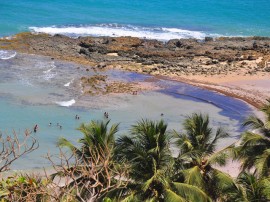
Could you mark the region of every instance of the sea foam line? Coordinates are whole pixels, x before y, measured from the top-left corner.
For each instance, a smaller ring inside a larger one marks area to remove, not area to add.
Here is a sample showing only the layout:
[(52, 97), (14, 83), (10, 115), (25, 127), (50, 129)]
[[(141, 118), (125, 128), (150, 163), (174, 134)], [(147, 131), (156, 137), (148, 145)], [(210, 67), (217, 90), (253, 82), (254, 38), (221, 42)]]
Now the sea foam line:
[(18, 54), (14, 51), (0, 50), (0, 59), (5, 60), (7, 60), (13, 58)]
[(69, 87), (72, 82), (73, 84), (73, 80), (75, 79), (72, 79), (71, 81), (63, 85), (66, 87)]
[(46, 70), (42, 72), (46, 74), (50, 72), (51, 72), (51, 69), (52, 71), (55, 67), (54, 65), (53, 67), (47, 70)]
[(192, 38), (203, 39), (207, 36), (219, 36), (216, 34), (207, 34), (203, 32), (197, 31), (186, 30), (177, 28), (150, 28), (146, 27), (128, 26), (123, 26), (115, 24), (100, 24), (102, 25), (84, 26), (78, 26), (80, 27), (73, 26), (59, 27), (55, 26), (45, 27), (30, 27), (29, 29), (34, 32), (39, 32), (51, 34), (61, 34), (66, 35), (71, 37), (88, 36), (112, 36), (110, 37), (128, 36), (150, 39), (155, 39), (163, 41), (167, 41), (171, 39)]
[(73, 99), (68, 101), (64, 101), (54, 102), (57, 104), (64, 107), (68, 107), (71, 106), (76, 103), (75, 99)]

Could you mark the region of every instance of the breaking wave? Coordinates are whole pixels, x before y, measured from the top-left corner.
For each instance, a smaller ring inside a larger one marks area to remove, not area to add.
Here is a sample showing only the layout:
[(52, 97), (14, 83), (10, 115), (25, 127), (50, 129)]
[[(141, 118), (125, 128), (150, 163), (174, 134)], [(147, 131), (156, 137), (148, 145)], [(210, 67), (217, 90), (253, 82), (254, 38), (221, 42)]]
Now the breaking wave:
[(64, 107), (68, 107), (73, 105), (73, 103), (74, 105), (76, 101), (73, 99), (72, 100), (66, 101), (60, 101), (55, 103), (57, 104)]
[(128, 26), (124, 26), (117, 24), (101, 24), (99, 25), (77, 26), (61, 26), (39, 27), (30, 27), (29, 29), (34, 32), (39, 32), (51, 34), (61, 34), (66, 35), (70, 37), (89, 36), (108, 36), (112, 37), (127, 36), (150, 39), (155, 39), (163, 41), (167, 41), (171, 39), (192, 38), (203, 39), (207, 36), (216, 37), (220, 35), (216, 34), (208, 34), (204, 32), (187, 30), (176, 28), (161, 28), (163, 27), (157, 28), (143, 27), (127, 25)]

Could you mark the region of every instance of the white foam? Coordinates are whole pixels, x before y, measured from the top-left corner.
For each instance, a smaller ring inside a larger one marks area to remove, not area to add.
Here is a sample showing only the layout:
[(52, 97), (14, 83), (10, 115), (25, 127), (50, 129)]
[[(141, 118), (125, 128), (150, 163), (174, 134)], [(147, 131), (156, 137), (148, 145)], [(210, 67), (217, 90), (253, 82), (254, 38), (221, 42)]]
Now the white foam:
[(51, 72), (51, 70), (55, 69), (53, 68), (55, 67), (51, 68), (47, 70), (46, 70), (42, 72), (46, 74), (50, 72)]
[(73, 99), (72, 100), (66, 101), (60, 101), (55, 103), (57, 104), (64, 107), (68, 107), (73, 105), (73, 103), (74, 105), (76, 101)]
[(53, 62), (50, 66), (51, 66), (51, 68), (47, 70), (45, 70), (42, 72), (45, 74), (39, 77), (43, 78), (45, 80), (49, 80), (55, 77), (57, 74), (56, 72), (50, 72), (56, 67)]
[(45, 74), (38, 77), (47, 81), (52, 79), (52, 78), (56, 77), (57, 73), (55, 72), (56, 73), (51, 73), (50, 71), (48, 72), (42, 72)]
[(148, 28), (144, 27), (126, 26), (122, 26), (115, 24), (109, 24), (105, 25), (103, 24), (101, 25), (88, 26), (84, 26), (76, 27), (77, 26), (59, 27), (54, 26), (48, 27), (30, 27), (30, 31), (31, 30), (35, 32), (41, 32), (51, 34), (61, 34), (66, 35), (71, 37), (86, 36), (109, 36), (113, 37), (126, 36), (138, 37), (139, 38), (155, 39), (163, 41), (167, 41), (171, 39), (191, 38), (204, 39), (205, 36), (219, 36), (217, 35), (213, 35), (207, 34), (203, 32), (186, 30), (175, 28)]
[(17, 53), (14, 51), (4, 50), (0, 50), (0, 59), (5, 60), (7, 60), (15, 57)]
[(71, 81), (63, 85), (66, 87), (69, 87), (71, 83), (72, 83), (74, 79), (71, 80)]
[(66, 87), (70, 86), (70, 83), (72, 82), (69, 82), (63, 85)]

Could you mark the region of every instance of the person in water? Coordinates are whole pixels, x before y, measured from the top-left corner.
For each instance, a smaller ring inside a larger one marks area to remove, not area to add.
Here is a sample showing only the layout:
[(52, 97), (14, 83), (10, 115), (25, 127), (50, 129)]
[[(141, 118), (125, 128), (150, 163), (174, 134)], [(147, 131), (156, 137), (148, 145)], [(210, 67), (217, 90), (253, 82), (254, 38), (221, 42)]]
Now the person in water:
[(36, 134), (38, 127), (37, 123), (34, 127), (34, 131)]

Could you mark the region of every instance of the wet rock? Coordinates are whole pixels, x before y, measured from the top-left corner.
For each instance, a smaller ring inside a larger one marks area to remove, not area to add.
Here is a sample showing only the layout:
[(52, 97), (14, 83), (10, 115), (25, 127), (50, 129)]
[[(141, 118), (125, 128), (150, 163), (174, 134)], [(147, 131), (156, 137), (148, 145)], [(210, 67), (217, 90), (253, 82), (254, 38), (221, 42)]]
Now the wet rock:
[(166, 44), (167, 47), (170, 48), (180, 48), (184, 45), (183, 44), (180, 40), (174, 39), (173, 40), (169, 40)]
[(205, 37), (205, 42), (209, 42), (213, 41), (213, 38), (211, 37)]

